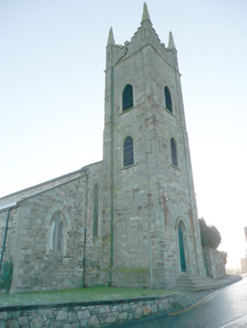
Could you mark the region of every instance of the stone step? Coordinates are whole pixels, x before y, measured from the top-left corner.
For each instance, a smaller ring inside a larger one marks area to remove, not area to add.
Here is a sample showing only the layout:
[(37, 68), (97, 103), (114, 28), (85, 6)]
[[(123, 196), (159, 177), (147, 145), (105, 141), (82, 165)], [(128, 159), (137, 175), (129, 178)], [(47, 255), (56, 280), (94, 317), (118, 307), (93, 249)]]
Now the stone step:
[(177, 283), (181, 284), (185, 284), (198, 283), (210, 283), (208, 284), (216, 282), (215, 280), (211, 279), (196, 279), (194, 280), (177, 280)]
[(198, 276), (194, 275), (181, 275), (177, 280), (177, 285), (176, 283), (177, 288), (184, 290), (197, 291), (202, 290), (206, 290), (223, 287), (225, 285), (224, 282), (216, 281), (209, 277)]
[(180, 275), (178, 278), (178, 280), (200, 280), (211, 279), (210, 277), (197, 275)]
[(192, 288), (203, 289), (212, 289), (222, 287), (224, 286), (224, 284), (212, 283), (202, 283), (198, 284), (178, 284), (177, 287), (181, 288), (179, 289), (184, 289), (188, 290)]
[(202, 282), (198, 283), (190, 283), (192, 284), (186, 283), (180, 283), (176, 285), (180, 287), (196, 286), (198, 287), (203, 286), (214, 286), (223, 285), (223, 284), (211, 282), (212, 283), (208, 282)]

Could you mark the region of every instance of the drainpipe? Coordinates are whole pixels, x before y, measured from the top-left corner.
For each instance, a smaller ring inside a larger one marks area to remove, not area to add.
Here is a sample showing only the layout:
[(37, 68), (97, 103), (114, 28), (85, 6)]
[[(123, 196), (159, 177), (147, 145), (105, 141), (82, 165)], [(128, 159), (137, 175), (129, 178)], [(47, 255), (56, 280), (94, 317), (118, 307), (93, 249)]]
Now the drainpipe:
[(5, 229), (3, 243), (1, 254), (0, 263), (0, 272), (1, 270), (2, 263), (4, 252), (5, 246), (7, 234), (8, 226), (10, 211), (12, 209), (18, 207), (16, 206), (12, 207), (9, 207), (7, 210), (7, 216), (6, 220)]
[(111, 68), (111, 173), (110, 171), (111, 177), (111, 252), (110, 261), (109, 284), (111, 287), (112, 281), (112, 277), (113, 257), (113, 221), (114, 215), (113, 211), (114, 201), (113, 193), (114, 179), (114, 172), (113, 167), (114, 163), (113, 158), (114, 147), (113, 142), (113, 120), (114, 100), (114, 84), (113, 86), (114, 80), (114, 76), (113, 65)]
[(153, 271), (152, 256), (152, 236), (150, 231), (149, 233), (149, 238), (150, 254), (150, 281), (151, 289), (153, 289)]
[(88, 169), (85, 169), (86, 179), (86, 192), (85, 209), (85, 219), (84, 236), (84, 241), (83, 258), (83, 287), (87, 287), (85, 286), (85, 282), (86, 264), (86, 246), (87, 228), (87, 221), (88, 203)]
[[(111, 70), (111, 153), (110, 151), (111, 157), (111, 169), (110, 173), (111, 179), (111, 193), (110, 191), (111, 197), (111, 225), (110, 229), (111, 235), (111, 250), (110, 261), (109, 280), (109, 286), (111, 286), (112, 282), (112, 278), (113, 258), (113, 240), (114, 242), (113, 235), (114, 231), (113, 227), (114, 211), (114, 197), (113, 193), (114, 185), (114, 116), (114, 68), (122, 59), (127, 53), (128, 51), (128, 47), (125, 47), (125, 52), (115, 64), (115, 66), (112, 62)], [(112, 61), (113, 63), (113, 53), (112, 51), (111, 56)]]

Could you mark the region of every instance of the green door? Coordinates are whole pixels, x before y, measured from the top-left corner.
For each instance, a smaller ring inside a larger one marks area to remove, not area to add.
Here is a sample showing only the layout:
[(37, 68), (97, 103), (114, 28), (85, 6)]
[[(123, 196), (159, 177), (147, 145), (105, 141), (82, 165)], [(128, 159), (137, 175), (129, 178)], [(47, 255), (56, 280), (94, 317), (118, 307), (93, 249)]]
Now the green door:
[(186, 271), (186, 263), (185, 258), (184, 247), (183, 232), (180, 226), (180, 225), (179, 223), (178, 228), (179, 245), (180, 257), (181, 271), (184, 272)]
[(204, 250), (202, 251), (203, 255), (204, 266), (206, 270), (207, 276), (209, 276), (209, 272), (207, 258), (206, 253)]

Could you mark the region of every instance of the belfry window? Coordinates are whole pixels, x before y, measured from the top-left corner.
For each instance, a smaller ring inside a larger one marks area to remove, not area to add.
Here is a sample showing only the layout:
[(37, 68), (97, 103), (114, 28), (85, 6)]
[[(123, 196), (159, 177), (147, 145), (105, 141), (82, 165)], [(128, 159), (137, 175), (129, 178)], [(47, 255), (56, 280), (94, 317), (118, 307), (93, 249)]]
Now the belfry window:
[(166, 109), (172, 113), (173, 112), (172, 107), (172, 103), (171, 94), (169, 89), (166, 85), (164, 89), (165, 97)]
[(95, 184), (94, 189), (94, 199), (93, 216), (93, 237), (98, 237), (98, 186), (99, 185)]
[(133, 142), (133, 138), (129, 136), (127, 136), (124, 142), (123, 157), (124, 161), (124, 167), (129, 166), (134, 164), (134, 155)]
[(171, 151), (172, 161), (172, 165), (176, 166), (177, 167), (178, 167), (177, 152), (176, 142), (174, 138), (171, 138), (170, 142), (171, 144)]
[(61, 252), (63, 251), (63, 246), (64, 238), (63, 233), (64, 235), (64, 218), (63, 214), (59, 211), (58, 211), (56, 212), (55, 212), (52, 218), (51, 229), (51, 247), (54, 251)]
[(133, 88), (131, 84), (127, 84), (124, 88), (122, 96), (122, 110), (124, 111), (133, 107), (134, 106), (133, 103)]

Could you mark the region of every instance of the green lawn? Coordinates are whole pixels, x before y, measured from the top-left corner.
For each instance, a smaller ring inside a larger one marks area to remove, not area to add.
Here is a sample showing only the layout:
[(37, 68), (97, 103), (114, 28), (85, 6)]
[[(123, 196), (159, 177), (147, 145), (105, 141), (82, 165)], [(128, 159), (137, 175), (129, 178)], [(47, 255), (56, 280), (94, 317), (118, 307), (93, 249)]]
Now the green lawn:
[(19, 305), (29, 305), (38, 304), (57, 303), (69, 302), (88, 301), (118, 299), (138, 297), (158, 295), (162, 295), (173, 292), (172, 291), (162, 290), (145, 289), (137, 288), (126, 288), (104, 287), (92, 287), (88, 288), (84, 288), (70, 289), (54, 291), (38, 292), (34, 292), (22, 294), (0, 295), (0, 306)]

